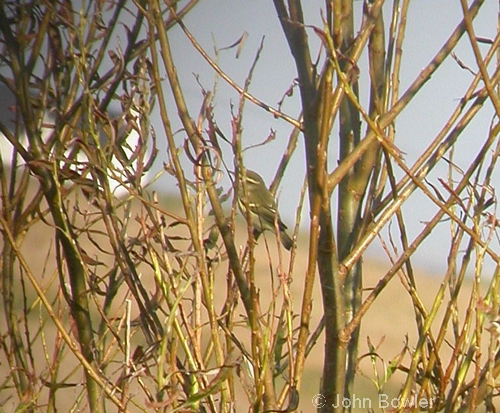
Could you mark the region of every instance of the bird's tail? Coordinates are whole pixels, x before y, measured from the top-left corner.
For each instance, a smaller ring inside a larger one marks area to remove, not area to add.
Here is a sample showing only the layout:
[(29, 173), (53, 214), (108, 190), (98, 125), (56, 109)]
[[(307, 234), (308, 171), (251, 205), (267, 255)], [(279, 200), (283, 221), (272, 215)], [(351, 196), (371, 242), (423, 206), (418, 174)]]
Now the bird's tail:
[(280, 239), (285, 249), (289, 251), (292, 247), (293, 245), (293, 241), (284, 229), (281, 229), (280, 232)]

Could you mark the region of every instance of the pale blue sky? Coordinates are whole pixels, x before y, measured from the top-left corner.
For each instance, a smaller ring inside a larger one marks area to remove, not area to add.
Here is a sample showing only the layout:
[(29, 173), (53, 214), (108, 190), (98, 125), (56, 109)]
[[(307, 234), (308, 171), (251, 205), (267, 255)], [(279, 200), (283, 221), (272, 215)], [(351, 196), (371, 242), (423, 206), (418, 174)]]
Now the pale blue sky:
[[(220, 51), (219, 64), (228, 75), (242, 85), (261, 40), (265, 36), (263, 51), (253, 78), (250, 92), (274, 108), (295, 77), (295, 68), (278, 21), (271, 1), (214, 0), (202, 1), (185, 20), (185, 24), (209, 54), (214, 57), (214, 47), (221, 48), (231, 45), (246, 31), (248, 36), (240, 57), (236, 58), (236, 49)], [(406, 165), (411, 166), (429, 142), (433, 139), (457, 104), (472, 78), (471, 74), (461, 69), (450, 57), (437, 72), (414, 100), (396, 120), (396, 144), (405, 154)], [(459, 2), (455, 0), (420, 0), (411, 3), (405, 39), (400, 89), (402, 93), (431, 59), (461, 19), (462, 14)], [(289, 125), (248, 102), (244, 113), (243, 134), (244, 145), (251, 145), (264, 140), (272, 129), (276, 131), (276, 140), (264, 147), (255, 148), (245, 153), (246, 166), (259, 172), (269, 184), (276, 169), (291, 130)], [(170, 39), (178, 69), (187, 99), (194, 114), (200, 109), (201, 93), (193, 74), (199, 75), (201, 83), (208, 89), (212, 87), (214, 74), (189, 43), (179, 28), (170, 31)], [(303, 142), (300, 138), (297, 150), (281, 185), (280, 208), (284, 221), (290, 226), (294, 225), (295, 209), (304, 173)], [(455, 160), (465, 168), (475, 155), (480, 143), (484, 141), (492, 118), (492, 109), (486, 105), (461, 138)], [(445, 268), (449, 233), (447, 223), (442, 223), (416, 256), (418, 264), (429, 270), (441, 272)], [(434, 215), (436, 208), (420, 194), (414, 194), (404, 209), (409, 227), (410, 241), (423, 227), (423, 223)], [(215, 106), (216, 121), (226, 136), (231, 137), (230, 107), (237, 104), (238, 96), (224, 81), (219, 80)], [(492, 37), (496, 32), (498, 3), (488, 0), (474, 22), (477, 36)], [(305, 12), (307, 24), (321, 26), (320, 10), (324, 7), (324, 1), (308, 1)], [(472, 68), (477, 68), (465, 35), (455, 53)], [(360, 60), (361, 76), (361, 103), (367, 107), (367, 84), (366, 55)], [(284, 111), (295, 118), (299, 112), (299, 97), (297, 89), (292, 98), (287, 99)], [(444, 163), (430, 175), (431, 183), (440, 186), (436, 178), (446, 178), (447, 169)], [(308, 33), (314, 58), (320, 43), (311, 29)], [(330, 170), (336, 163), (336, 139), (333, 135), (330, 157)], [(390, 1), (384, 10), (386, 26), (390, 21)], [(359, 14), (364, 2), (354, 2)], [(371, 253), (379, 253), (380, 247), (370, 248)], [(307, 231), (306, 220), (302, 230)], [(179, 133), (179, 141), (185, 138)]]
[[(271, 0), (202, 0), (183, 21), (206, 51), (214, 58), (214, 47), (220, 49), (235, 43), (245, 31), (249, 34), (240, 56), (236, 58), (236, 48), (221, 51), (218, 56), (220, 66), (233, 80), (242, 85), (261, 41), (265, 37), (263, 50), (254, 74), (250, 92), (268, 105), (275, 107), (296, 76), (295, 68)], [(396, 145), (404, 152), (407, 166), (411, 166), (446, 121), (471, 81), (472, 75), (459, 67), (453, 59), (449, 58), (396, 120)], [(459, 0), (419, 0), (411, 2), (408, 17), (399, 90), (403, 92), (430, 60), (461, 19), (462, 14)], [(276, 131), (276, 139), (264, 147), (258, 147), (245, 152), (246, 166), (259, 172), (269, 184), (277, 167), (292, 128), (289, 124), (276, 118), (248, 101), (244, 109), (243, 133), (244, 147), (264, 141), (272, 129)], [(194, 49), (178, 26), (168, 32), (181, 83), (192, 115), (196, 117), (201, 106), (202, 96), (195, 75), (199, 75), (199, 81), (206, 89), (213, 89), (214, 72)], [(281, 185), (279, 195), (281, 216), (290, 228), (294, 226), (295, 211), (304, 174), (304, 160), (303, 141), (300, 136), (299, 144)], [(469, 164), (487, 135), (493, 112), (488, 103), (461, 137), (457, 146), (455, 160), (463, 169)], [(449, 231), (447, 223), (442, 223), (416, 255), (417, 264), (429, 270), (442, 272), (446, 265)], [(436, 208), (422, 195), (414, 194), (403, 209), (408, 225), (410, 241), (421, 231), (424, 223), (434, 215)], [(227, 137), (231, 137), (231, 105), (237, 105), (238, 94), (220, 78), (214, 103), (216, 122)], [(478, 36), (493, 38), (497, 28), (498, 2), (487, 0), (475, 21), (475, 29)], [(306, 24), (321, 26), (321, 12), (325, 1), (304, 1)], [(467, 39), (465, 35), (456, 50), (457, 56), (475, 71), (476, 65)], [(152, 121), (156, 131), (160, 151), (158, 169), (165, 160), (166, 143), (158, 115), (154, 111)], [(361, 102), (367, 108), (367, 80), (366, 55), (359, 61)], [(282, 110), (294, 118), (300, 113), (300, 94), (296, 89), (294, 95), (286, 100)], [(177, 119), (167, 80), (164, 83), (174, 130), (180, 130), (181, 126)], [(447, 166), (444, 162), (431, 173), (429, 180), (440, 189), (438, 178), (446, 178)], [(331, 141), (329, 163), (330, 171), (336, 164), (336, 151), (337, 143), (334, 128)], [(319, 41), (311, 28), (308, 32), (314, 59), (318, 51)], [(163, 179), (158, 182), (161, 188), (176, 193), (174, 180)], [(389, 23), (392, 2), (387, 1), (384, 10), (386, 27)], [(307, 233), (307, 201), (302, 224), (302, 233)], [(358, 29), (363, 2), (356, 1)], [(228, 166), (232, 166), (229, 147), (225, 146), (225, 156)], [(185, 138), (184, 133), (176, 133), (177, 144), (181, 147)], [(370, 248), (371, 255), (380, 254), (380, 246)], [(492, 247), (499, 250), (496, 239)], [(484, 53), (488, 48), (482, 44), (481, 48)], [(230, 183), (226, 180), (224, 184), (227, 190)], [(186, 169), (191, 165), (185, 161)], [(396, 171), (398, 177), (402, 171)]]

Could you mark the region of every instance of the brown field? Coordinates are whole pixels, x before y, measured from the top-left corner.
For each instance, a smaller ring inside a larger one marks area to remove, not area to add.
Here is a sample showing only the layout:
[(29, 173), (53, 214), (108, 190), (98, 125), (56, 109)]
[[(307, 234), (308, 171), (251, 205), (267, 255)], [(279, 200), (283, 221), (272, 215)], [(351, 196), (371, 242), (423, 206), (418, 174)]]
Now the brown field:
[[(411, 301), (397, 275), (379, 297), (362, 322), (359, 372), (354, 394), (357, 399), (368, 397), (374, 411), (381, 411), (378, 407), (377, 391), (373, 381), (377, 379), (382, 387), (380, 391), (390, 398), (394, 397), (404, 382), (405, 376), (400, 372), (391, 377), (386, 384), (383, 375), (388, 363), (403, 349), (406, 335), (410, 351), (415, 344), (417, 336), (415, 319)], [(39, 223), (29, 234), (23, 244), (23, 250), (34, 274), (39, 278), (41, 284), (47, 286), (48, 291), (55, 291), (54, 286), (58, 281), (54, 271), (52, 230), (44, 224)], [(315, 410), (312, 404), (312, 397), (317, 394), (320, 383), (323, 349), (322, 336), (307, 360), (300, 395), (300, 404), (299, 411), (307, 412)], [(271, 265), (269, 264), (264, 241), (260, 240), (257, 248), (256, 273), (259, 278), (257, 283), (263, 308), (270, 300), (271, 285), (278, 289), (279, 281), (276, 272), (278, 265), (276, 254), (271, 253)], [(41, 333), (43, 337), (37, 339), (38, 343), (32, 354), (41, 360), (51, 354), (54, 347), (55, 327), (39, 304), (34, 303), (30, 324), (37, 325), (44, 323)], [(302, 295), (303, 279), (306, 263), (307, 240), (303, 235), (300, 239), (290, 287), (294, 302), (293, 306), (295, 314), (299, 314)], [(431, 275), (417, 272), (418, 293), (425, 307), (429, 311), (443, 275)], [(364, 287), (369, 290), (384, 275), (389, 266), (380, 260), (367, 258), (364, 263)], [(0, 391), (0, 411), (9, 412), (15, 409), (17, 396), (12, 397), (14, 389), (1, 386)], [(59, 378), (64, 378), (68, 373), (69, 381), (74, 383), (78, 369), (76, 361), (72, 355), (68, 353), (60, 368)], [(313, 317), (311, 328), (315, 329), (322, 312), (322, 306), (318, 283), (316, 283), (313, 305)], [(376, 373), (369, 357), (360, 357), (368, 352), (368, 338), (377, 348)], [(80, 386), (61, 391), (71, 403), (82, 395)], [(225, 297), (225, 277), (224, 273), (227, 263), (222, 260), (217, 278), (221, 284), (221, 298)], [(463, 290), (459, 300), (461, 308), (465, 311), (472, 287), (468, 283)], [(9, 367), (2, 354), (0, 361), (0, 384), (9, 375)], [(442, 364), (446, 367), (450, 361), (451, 350), (442, 353)], [(247, 412), (247, 404), (244, 400), (237, 404), (237, 412)], [(46, 372), (47, 366), (45, 362), (37, 361), (39, 368), (38, 375)], [(269, 250), (276, 251), (274, 238), (267, 236)], [(0, 325), (0, 332), (6, 330), (2, 306)], [(60, 308), (62, 319), (68, 320), (67, 308)], [(144, 273), (144, 284), (153, 286), (153, 281)], [(285, 269), (290, 255), (284, 250), (283, 262)], [(409, 366), (409, 356), (406, 354), (403, 365)], [(244, 240), (245, 231), (240, 230), (239, 240)], [(23, 304), (19, 300), (16, 304), (21, 311)], [(34, 297), (32, 290), (28, 287), (30, 298)], [(138, 403), (142, 403), (144, 397), (141, 393)], [(354, 411), (367, 411), (367, 408), (359, 408)], [(43, 403), (44, 399), (42, 394), (38, 402)], [(434, 324), (439, 325), (440, 315)], [(275, 275), (270, 275), (270, 268), (274, 271)], [(60, 407), (64, 409), (64, 399)], [(274, 277), (272, 284), (269, 277)], [(448, 298), (446, 294), (444, 304)]]

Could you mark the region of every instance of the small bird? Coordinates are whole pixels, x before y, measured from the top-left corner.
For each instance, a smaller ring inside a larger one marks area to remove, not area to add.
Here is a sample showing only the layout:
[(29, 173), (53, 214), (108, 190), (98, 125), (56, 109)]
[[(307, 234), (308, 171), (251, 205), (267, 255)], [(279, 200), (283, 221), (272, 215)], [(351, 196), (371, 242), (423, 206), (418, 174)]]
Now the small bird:
[[(248, 207), (250, 211), (255, 240), (264, 230), (269, 230), (276, 234), (276, 226), (278, 229), (281, 242), (286, 249), (290, 250), (293, 244), (292, 240), (286, 231), (287, 227), (280, 218), (275, 201), (271, 193), (266, 186), (261, 176), (255, 172), (250, 170), (246, 170), (246, 183)], [(244, 201), (243, 185), (240, 181), (238, 193), (238, 205), (243, 215), (246, 216), (246, 209)]]

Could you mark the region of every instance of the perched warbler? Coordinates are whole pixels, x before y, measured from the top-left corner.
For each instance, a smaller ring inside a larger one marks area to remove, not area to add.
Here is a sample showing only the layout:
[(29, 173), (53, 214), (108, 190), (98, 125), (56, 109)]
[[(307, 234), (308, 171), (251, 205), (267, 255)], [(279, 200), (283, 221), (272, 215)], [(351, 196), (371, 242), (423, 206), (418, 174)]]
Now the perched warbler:
[[(275, 201), (271, 193), (265, 184), (261, 176), (255, 172), (250, 170), (246, 170), (246, 186), (247, 194), (246, 194), (249, 211), (251, 216), (254, 235), (255, 239), (265, 230), (269, 230), (276, 234), (276, 228), (278, 229), (281, 242), (286, 249), (290, 250), (293, 244), (292, 240), (286, 231), (287, 227), (280, 218)], [(246, 205), (244, 199), (244, 191), (242, 183), (240, 181), (237, 199), (239, 207), (243, 215), (246, 217)]]

